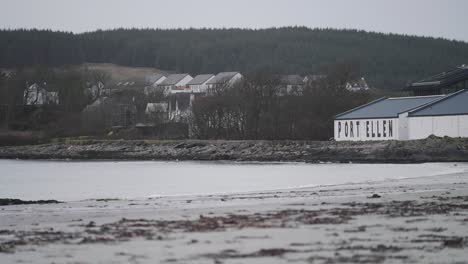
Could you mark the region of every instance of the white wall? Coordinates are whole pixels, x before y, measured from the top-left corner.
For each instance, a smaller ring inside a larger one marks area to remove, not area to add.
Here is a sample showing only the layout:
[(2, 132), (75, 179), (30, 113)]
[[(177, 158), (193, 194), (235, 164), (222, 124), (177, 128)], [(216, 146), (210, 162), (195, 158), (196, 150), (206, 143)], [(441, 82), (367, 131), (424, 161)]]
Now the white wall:
[(187, 83), (191, 81), (194, 78), (189, 75), (187, 75), (181, 80), (173, 86), (166, 86), (165, 90), (166, 90), (165, 94), (185, 93), (189, 93), (192, 92), (190, 88), (187, 88)]
[(202, 93), (206, 92), (209, 87), (208, 88), (207, 82), (211, 81), (215, 76), (214, 75), (211, 77), (202, 84), (198, 85), (190, 85), (190, 88), (192, 92), (198, 93)]
[(334, 136), (335, 140), (340, 141), (355, 141), (378, 140), (390, 140), (399, 139), (399, 118), (390, 118), (386, 119), (369, 119), (347, 120), (334, 120)]
[(408, 125), (409, 127), (408, 120), (408, 112), (404, 112), (406, 113), (399, 114), (398, 120), (398, 139), (401, 140), (408, 140), (409, 138), (409, 130)]
[[(437, 116), (419, 117), (408, 117), (407, 112), (399, 115), (399, 119), (370, 119), (348, 120), (334, 120), (334, 138), (338, 141), (357, 141), (380, 140), (407, 140), (424, 139), (431, 135), (442, 137), (446, 136), (451, 137), (468, 137), (468, 115)], [(390, 124), (392, 124), (392, 132), (390, 135)]]
[(408, 117), (409, 137), (411, 139), (421, 139), (426, 138), (431, 135), (441, 136), (458, 137), (468, 137), (468, 115), (455, 115), (451, 116), (439, 116), (417, 117)]

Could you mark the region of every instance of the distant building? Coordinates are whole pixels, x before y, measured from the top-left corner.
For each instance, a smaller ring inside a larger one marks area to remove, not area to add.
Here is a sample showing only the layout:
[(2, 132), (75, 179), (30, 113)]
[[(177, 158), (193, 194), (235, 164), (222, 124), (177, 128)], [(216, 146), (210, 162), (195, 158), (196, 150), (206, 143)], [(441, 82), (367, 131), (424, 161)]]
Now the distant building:
[(133, 91), (144, 92), (145, 90), (146, 85), (145, 81), (138, 79), (127, 79), (129, 80), (120, 81), (113, 85), (112, 89), (111, 87), (112, 93), (123, 91)]
[(369, 90), (369, 87), (364, 77), (360, 77), (362, 78), (357, 81), (349, 82), (346, 83), (346, 88), (347, 90), (352, 92), (365, 91)]
[(427, 95), (434, 95), (454, 92), (463, 89), (468, 89), (468, 65), (463, 65), (449, 71), (438, 74), (424, 79), (410, 84), (405, 88), (407, 91), (411, 91), (414, 95), (422, 96)]
[(159, 73), (155, 74), (149, 75), (145, 77), (145, 81), (147, 85), (153, 86), (155, 87), (162, 83), (165, 79), (167, 79), (166, 75), (165, 75), (161, 73)]
[(239, 72), (220, 72), (213, 78), (206, 83), (207, 86), (208, 84), (208, 91), (209, 93), (214, 92), (215, 89), (221, 88), (232, 87), (236, 82), (240, 81), (243, 77)]
[(334, 138), (338, 141), (349, 140), (353, 141), (382, 140), (409, 140), (426, 138), (431, 135), (455, 137), (468, 137), (468, 90), (462, 90), (448, 95), (438, 95), (392, 98), (382, 98), (343, 113), (336, 116), (334, 123)]
[(92, 101), (93, 101), (101, 97), (110, 96), (111, 94), (111, 89), (110, 87), (106, 87), (103, 82), (99, 82), (95, 84), (88, 83), (87, 86), (89, 87), (85, 89), (85, 94), (90, 97)]
[(321, 74), (314, 74), (312, 75), (306, 75), (303, 80), (303, 83), (307, 85), (308, 84), (312, 82), (315, 82), (326, 78), (328, 76)]
[(194, 78), (187, 74), (173, 74), (168, 76), (167, 77), (167, 78), (158, 85), (158, 89), (159, 87), (164, 93), (166, 95), (178, 93), (185, 93), (190, 92), (189, 86), (187, 84)]
[(189, 90), (193, 93), (206, 93), (209, 87), (208, 82), (215, 78), (215, 75), (211, 74), (203, 74), (195, 76), (190, 82), (187, 83), (188, 87), (189, 85)]
[(147, 119), (150, 123), (157, 124), (163, 123), (168, 121), (169, 115), (169, 107), (168, 103), (164, 102), (159, 102), (161, 103), (148, 103), (146, 107), (145, 112)]
[(24, 104), (27, 105), (38, 105), (36, 106), (42, 105), (55, 104), (55, 105), (59, 104), (59, 97), (58, 92), (50, 92), (36, 83), (33, 84), (28, 86), (28, 87), (24, 92)]
[(304, 78), (299, 75), (285, 75), (281, 77), (280, 82), (281, 83), (279, 91), (279, 95), (300, 95), (303, 93), (304, 83)]
[(188, 119), (192, 113), (192, 103), (194, 99), (194, 94), (186, 93), (174, 93), (176, 94), (171, 94), (168, 98), (169, 121), (174, 122), (188, 122)]
[(145, 94), (148, 95), (152, 93), (157, 92), (158, 88), (158, 87), (161, 83), (167, 79), (167, 77), (163, 74), (155, 74), (147, 76), (146, 75), (145, 83), (146, 81)]

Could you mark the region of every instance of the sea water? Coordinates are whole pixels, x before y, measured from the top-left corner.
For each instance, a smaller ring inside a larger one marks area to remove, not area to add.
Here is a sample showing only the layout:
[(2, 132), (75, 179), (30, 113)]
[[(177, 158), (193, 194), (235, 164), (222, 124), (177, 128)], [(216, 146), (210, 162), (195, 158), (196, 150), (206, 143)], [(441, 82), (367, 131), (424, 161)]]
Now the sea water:
[(403, 164), (316, 164), (294, 163), (248, 163), (226, 162), (172, 162), (150, 161), (83, 161), (38, 161), (0, 160), (0, 198), (15, 198), (28, 200), (51, 199), (66, 201), (106, 198), (116, 198), (123, 199), (181, 195), (202, 195), (261, 191), (327, 185), (381, 181), (406, 178), (449, 174), (463, 171), (466, 166), (449, 163)]

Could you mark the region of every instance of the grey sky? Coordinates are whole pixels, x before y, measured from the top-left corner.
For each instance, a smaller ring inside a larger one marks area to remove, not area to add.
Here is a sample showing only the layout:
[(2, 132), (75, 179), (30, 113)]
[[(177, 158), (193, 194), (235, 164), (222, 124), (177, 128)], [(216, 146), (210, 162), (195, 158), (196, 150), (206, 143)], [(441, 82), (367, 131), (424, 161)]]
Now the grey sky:
[(122, 27), (152, 28), (201, 27), (227, 27), (260, 28), (298, 25), (312, 27), (350, 28), (372, 31), (439, 37), (468, 41), (468, 1), (462, 0), (295, 0), (132, 0), (0, 0), (0, 28), (38, 28), (79, 32)]

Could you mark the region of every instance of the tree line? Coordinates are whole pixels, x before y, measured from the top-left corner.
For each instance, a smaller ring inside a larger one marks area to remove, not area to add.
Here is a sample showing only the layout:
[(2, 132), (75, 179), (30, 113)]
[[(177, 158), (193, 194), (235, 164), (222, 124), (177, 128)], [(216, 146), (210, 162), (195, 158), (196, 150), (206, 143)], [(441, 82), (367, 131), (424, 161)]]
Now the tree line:
[[(291, 139), (327, 140), (333, 135), (333, 119), (336, 114), (345, 111), (381, 95), (368, 92), (351, 92), (346, 89), (346, 82), (359, 76), (355, 66), (348, 64), (336, 64), (327, 73), (325, 78), (309, 83), (300, 89), (299, 93), (286, 95), (282, 94), (283, 86), (281, 76), (270, 70), (260, 70), (245, 74), (245, 78), (233, 86), (220, 86), (211, 91), (210, 95), (196, 97), (191, 106), (191, 114), (185, 122), (189, 123), (190, 134), (193, 138), (206, 139)], [(85, 108), (97, 99), (86, 93), (88, 88), (99, 83), (107, 83), (109, 77), (98, 71), (67, 69), (55, 69), (39, 67), (32, 70), (19, 70), (8, 75), (0, 74), (0, 122), (9, 129), (42, 131), (51, 137), (87, 135), (105, 135), (109, 132), (112, 115), (118, 111), (118, 104), (135, 104), (137, 122), (146, 122), (145, 109), (148, 102), (163, 102), (170, 98), (163, 98), (162, 94), (146, 95), (143, 89), (117, 91), (95, 111), (84, 111)], [(60, 105), (24, 106), (24, 90), (32, 83), (42, 84), (49, 91), (59, 92)], [(156, 122), (156, 126), (164, 127), (166, 124)]]
[(390, 34), (373, 33), (351, 30), (313, 29), (302, 27), (288, 27), (253, 30), (249, 29), (122, 29), (90, 32), (79, 34), (41, 30), (0, 30), (0, 67), (11, 68), (40, 65), (52, 67), (90, 62), (102, 63), (106, 62), (129, 66), (143, 66), (178, 72), (188, 72), (192, 74), (228, 71), (254, 72), (267, 68), (277, 73), (286, 74), (303, 74), (322, 73), (337, 63), (349, 62), (359, 66), (359, 75), (365, 76), (372, 87), (388, 89), (399, 89), (404, 87), (409, 80), (416, 80), (468, 62), (468, 43), (441, 39)]
[(350, 78), (355, 78), (353, 68), (348, 65), (339, 64), (334, 66), (328, 73), (326, 78), (311, 82), (302, 87), (299, 94), (283, 95), (280, 90), (283, 89), (279, 76), (267, 71), (259, 71), (248, 75), (233, 87), (218, 87), (212, 96), (201, 97), (193, 102), (193, 113), (191, 119), (191, 132), (194, 137), (204, 139), (262, 139), (275, 140), (286, 139), (329, 140), (333, 135), (333, 121), (335, 115), (365, 103), (381, 95), (369, 91), (351, 92), (346, 89), (346, 84)]
[[(86, 105), (90, 104), (93, 100), (90, 95), (86, 93), (86, 89), (94, 85), (98, 82), (106, 82), (109, 78), (103, 73), (95, 71), (50, 68), (46, 67), (36, 67), (29, 69), (24, 69), (20, 68), (8, 73), (0, 73), (0, 126), (15, 130), (42, 130), (53, 135), (57, 136), (80, 133), (80, 116), (82, 111)], [(25, 96), (29, 87), (36, 83), (40, 88), (50, 92), (58, 93), (59, 105), (50, 105), (30, 106), (26, 105)]]

